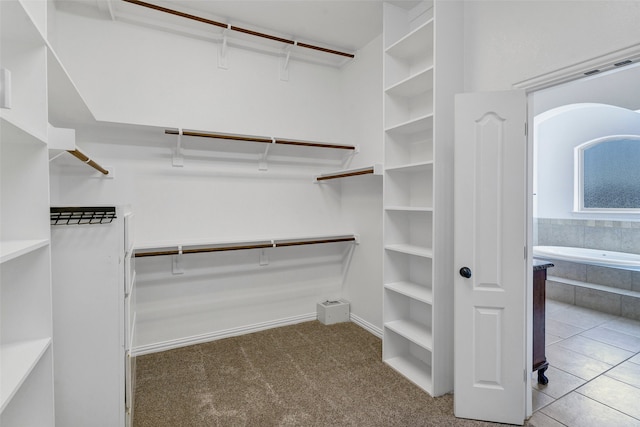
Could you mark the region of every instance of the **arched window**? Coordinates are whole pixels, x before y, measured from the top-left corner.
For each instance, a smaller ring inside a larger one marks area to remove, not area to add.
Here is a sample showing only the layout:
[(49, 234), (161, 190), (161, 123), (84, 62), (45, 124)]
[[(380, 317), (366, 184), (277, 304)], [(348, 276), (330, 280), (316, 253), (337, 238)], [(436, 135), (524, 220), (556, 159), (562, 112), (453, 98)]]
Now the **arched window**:
[(606, 211), (610, 212), (619, 211), (625, 212), (634, 211), (640, 212), (640, 135), (619, 135), (601, 138), (584, 143), (575, 148), (576, 164), (576, 189), (575, 206), (577, 211)]

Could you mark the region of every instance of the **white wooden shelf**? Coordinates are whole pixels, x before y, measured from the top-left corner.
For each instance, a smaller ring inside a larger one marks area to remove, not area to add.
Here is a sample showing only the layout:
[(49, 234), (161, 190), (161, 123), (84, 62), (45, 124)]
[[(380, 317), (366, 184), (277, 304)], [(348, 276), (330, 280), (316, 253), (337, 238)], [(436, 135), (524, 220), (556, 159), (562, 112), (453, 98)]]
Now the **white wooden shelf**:
[(0, 349), (0, 412), (2, 412), (39, 361), (51, 343), (51, 338), (40, 339), (3, 345)]
[(388, 365), (394, 369), (421, 388), (425, 390), (431, 390), (432, 384), (431, 367), (418, 359), (410, 355), (403, 356), (399, 356), (384, 360)]
[(433, 45), (433, 36), (434, 20), (432, 18), (404, 36), (394, 43), (389, 46), (385, 51), (387, 54), (397, 58), (411, 58), (420, 55), (423, 51), (426, 55)]
[(35, 239), (31, 240), (9, 240), (0, 242), (0, 264), (29, 253), (43, 247), (47, 246), (49, 243), (49, 239)]
[(3, 115), (1, 112), (5, 110), (0, 109), (0, 139), (5, 142), (28, 144), (47, 144), (47, 140), (46, 136), (38, 135), (37, 132), (33, 132), (26, 127), (16, 122), (12, 119)]
[(432, 304), (433, 300), (433, 294), (431, 289), (413, 282), (407, 281), (400, 281), (398, 282), (391, 283), (383, 285), (385, 288), (392, 291), (406, 296), (413, 299), (423, 302), (427, 304)]
[(431, 207), (423, 207), (403, 206), (385, 206), (384, 210), (389, 211), (410, 212), (433, 212), (433, 208)]
[(384, 92), (390, 95), (405, 97), (411, 97), (433, 90), (433, 65), (396, 83), (387, 88)]
[(433, 166), (433, 161), (428, 161), (424, 162), (419, 162), (408, 164), (390, 167), (385, 169), (388, 172), (402, 172), (411, 173), (423, 171), (427, 170)]
[(432, 249), (408, 244), (392, 244), (390, 245), (385, 245), (385, 249), (388, 250), (422, 257), (427, 258), (433, 258), (433, 253)]
[(384, 323), (385, 328), (389, 329), (402, 336), (414, 343), (428, 350), (432, 350), (433, 343), (432, 334), (428, 327), (412, 320), (408, 319), (401, 319)]
[(387, 127), (385, 131), (389, 133), (408, 134), (412, 134), (429, 131), (433, 128), (433, 114), (427, 114), (422, 116), (408, 120), (404, 122)]

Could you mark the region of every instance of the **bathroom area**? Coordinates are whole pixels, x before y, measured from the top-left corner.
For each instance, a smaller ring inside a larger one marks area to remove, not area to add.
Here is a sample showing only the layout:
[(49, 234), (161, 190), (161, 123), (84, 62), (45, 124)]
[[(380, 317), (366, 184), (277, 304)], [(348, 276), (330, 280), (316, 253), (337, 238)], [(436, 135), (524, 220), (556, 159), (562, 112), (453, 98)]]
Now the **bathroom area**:
[(622, 64), (620, 68), (536, 92), (534, 96), (533, 257), (551, 261), (555, 265), (548, 270), (546, 293), (548, 299), (634, 320), (640, 321), (640, 165), (640, 98), (635, 89), (640, 83), (640, 66)]

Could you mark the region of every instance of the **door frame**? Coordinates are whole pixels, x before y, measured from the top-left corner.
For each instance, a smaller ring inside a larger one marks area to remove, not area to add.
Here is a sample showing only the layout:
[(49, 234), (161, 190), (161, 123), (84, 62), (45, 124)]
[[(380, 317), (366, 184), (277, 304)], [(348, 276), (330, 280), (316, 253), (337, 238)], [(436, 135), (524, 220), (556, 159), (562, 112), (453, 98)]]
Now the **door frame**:
[[(551, 72), (536, 76), (513, 84), (511, 89), (524, 89), (527, 96), (527, 164), (526, 175), (527, 188), (526, 207), (527, 217), (526, 221), (527, 227), (526, 235), (527, 251), (526, 267), (528, 272), (526, 287), (526, 327), (527, 331), (526, 348), (526, 367), (532, 366), (533, 337), (533, 284), (532, 261), (533, 223), (533, 136), (534, 132), (533, 125), (534, 121), (533, 94), (537, 91), (554, 87), (584, 78), (594, 76), (617, 69), (622, 69), (625, 65), (615, 65), (630, 59), (634, 63), (640, 63), (640, 43), (621, 49), (558, 69)], [(532, 398), (531, 375), (527, 375), (526, 384), (526, 408), (525, 419), (532, 416)]]

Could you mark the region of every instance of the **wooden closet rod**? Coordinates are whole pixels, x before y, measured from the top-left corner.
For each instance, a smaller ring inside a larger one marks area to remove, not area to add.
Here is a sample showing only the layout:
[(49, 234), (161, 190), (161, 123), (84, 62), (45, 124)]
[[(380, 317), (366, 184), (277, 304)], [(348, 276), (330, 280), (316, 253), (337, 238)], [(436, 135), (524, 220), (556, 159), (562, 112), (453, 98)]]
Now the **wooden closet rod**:
[(260, 249), (278, 247), (282, 247), (306, 245), (316, 244), (333, 243), (352, 241), (357, 239), (353, 236), (348, 237), (321, 239), (312, 240), (290, 241), (277, 242), (277, 241), (245, 245), (210, 247), (197, 248), (191, 249), (184, 249), (181, 251), (177, 249), (159, 251), (139, 252), (135, 252), (135, 257), (141, 257), (160, 256), (186, 254), (216, 252), (251, 249)]
[(341, 173), (341, 174), (330, 175), (317, 177), (316, 180), (319, 181), (334, 179), (347, 177), (354, 176), (369, 174), (373, 174), (375, 172), (374, 167), (371, 167), (366, 169), (357, 171)]
[[(191, 131), (183, 130), (182, 134), (186, 136), (203, 137), (210, 138), (252, 142), (265, 143), (273, 143), (277, 144), (302, 146), (324, 148), (329, 148), (351, 150), (355, 150), (356, 146), (346, 145), (328, 144), (324, 143), (292, 140), (253, 136), (235, 135), (222, 134), (196, 131)], [(164, 134), (179, 135), (179, 131), (172, 129), (166, 129)]]
[(226, 24), (197, 16), (145, 2), (138, 0), (123, 0), (123, 1), (162, 12), (193, 20), (218, 27), (235, 31), (254, 36), (276, 41), (287, 44), (324, 52), (350, 58), (355, 58), (354, 54), (347, 53), (310, 44), (299, 42), (244, 28)]
[(77, 149), (73, 150), (67, 150), (68, 152), (69, 153), (83, 162), (92, 167), (100, 172), (105, 175), (109, 175), (109, 171), (104, 168), (92, 160), (87, 156), (83, 153)]

